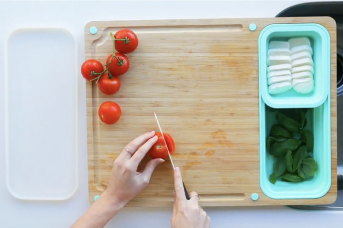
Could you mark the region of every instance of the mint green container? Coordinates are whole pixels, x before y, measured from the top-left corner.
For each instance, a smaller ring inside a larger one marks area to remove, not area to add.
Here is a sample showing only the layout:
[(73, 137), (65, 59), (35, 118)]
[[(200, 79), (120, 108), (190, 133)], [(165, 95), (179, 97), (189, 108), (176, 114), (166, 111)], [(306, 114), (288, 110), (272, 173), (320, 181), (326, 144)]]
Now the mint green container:
[(331, 124), (330, 93), (328, 99), (320, 106), (313, 109), (309, 109), (306, 115), (307, 121), (308, 121), (306, 129), (309, 129), (314, 135), (314, 144), (313, 157), (316, 161), (318, 165), (318, 169), (312, 179), (297, 183), (284, 182), (279, 180), (274, 184), (269, 182), (269, 176), (272, 172), (274, 160), (272, 156), (266, 151), (266, 140), (269, 135), (270, 130), (273, 125), (277, 123), (276, 116), (275, 118), (276, 113), (269, 110), (261, 97), (259, 106), (260, 112), (259, 120), (260, 122), (260, 186), (265, 195), (273, 199), (311, 199), (323, 197), (329, 190), (331, 186)]
[[(330, 36), (326, 28), (321, 25), (313, 23), (306, 24), (273, 24), (265, 27), (260, 33), (258, 42), (259, 48), (259, 73), (260, 93), (264, 101), (268, 106), (276, 108), (314, 108), (323, 104), (327, 97), (330, 90), (330, 77), (331, 73), (330, 66), (330, 57), (331, 49)], [(290, 38), (295, 37), (300, 37), (305, 36), (310, 39), (313, 51), (314, 73), (314, 91), (307, 94), (302, 94), (298, 93), (292, 89), (284, 93), (273, 95), (269, 94), (267, 80), (267, 59), (269, 42), (275, 40), (286, 41)]]

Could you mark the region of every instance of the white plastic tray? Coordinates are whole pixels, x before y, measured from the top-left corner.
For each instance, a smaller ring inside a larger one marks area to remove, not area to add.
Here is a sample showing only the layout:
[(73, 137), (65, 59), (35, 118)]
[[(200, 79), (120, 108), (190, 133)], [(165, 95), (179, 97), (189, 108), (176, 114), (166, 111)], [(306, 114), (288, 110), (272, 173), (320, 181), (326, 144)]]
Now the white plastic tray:
[(8, 191), (15, 197), (24, 200), (63, 200), (71, 197), (76, 190), (78, 183), (77, 174), (77, 91), (76, 42), (71, 33), (64, 29), (58, 28), (31, 28), (16, 30), (9, 35), (6, 46), (6, 64), (5, 87), (6, 111), (5, 115), (6, 121), (6, 175)]

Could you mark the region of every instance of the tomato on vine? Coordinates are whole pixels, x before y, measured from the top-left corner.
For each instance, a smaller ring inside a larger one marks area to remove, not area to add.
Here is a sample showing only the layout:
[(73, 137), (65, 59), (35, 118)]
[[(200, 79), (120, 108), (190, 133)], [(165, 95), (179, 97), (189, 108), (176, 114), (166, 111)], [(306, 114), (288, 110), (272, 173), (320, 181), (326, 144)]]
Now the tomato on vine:
[(98, 87), (102, 93), (106, 94), (107, 95), (112, 95), (118, 92), (120, 88), (121, 85), (120, 80), (118, 77), (114, 76), (109, 76), (108, 73), (106, 73), (99, 79), (98, 83)]
[(102, 73), (104, 70), (104, 68), (102, 64), (98, 60), (90, 59), (84, 62), (81, 67), (81, 72), (83, 76), (87, 81), (91, 81), (91, 80), (96, 78), (97, 77), (96, 74)]
[(137, 36), (132, 30), (128, 29), (124, 29), (117, 31), (114, 36), (115, 40), (115, 49), (120, 53), (126, 54), (132, 52), (137, 48), (138, 44), (138, 40)]
[(109, 67), (109, 73), (114, 76), (120, 76), (124, 74), (128, 71), (130, 64), (129, 59), (123, 54), (119, 53), (115, 53), (115, 57), (113, 58), (112, 59), (113, 54), (112, 54), (107, 58), (106, 65), (107, 66)]

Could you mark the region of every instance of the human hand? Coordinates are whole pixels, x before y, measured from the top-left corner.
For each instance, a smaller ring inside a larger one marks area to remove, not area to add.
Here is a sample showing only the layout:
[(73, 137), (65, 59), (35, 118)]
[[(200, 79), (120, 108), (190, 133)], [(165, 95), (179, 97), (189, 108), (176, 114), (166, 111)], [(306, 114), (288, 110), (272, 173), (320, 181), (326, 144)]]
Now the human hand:
[(173, 212), (172, 223), (172, 228), (210, 228), (210, 219), (202, 208), (199, 204), (199, 198), (198, 194), (194, 191), (190, 193), (190, 200), (186, 199), (180, 170), (177, 166), (174, 171), (174, 175), (175, 195)]
[(114, 162), (114, 166), (113, 166), (109, 181), (108, 187), (103, 194), (104, 194), (111, 200), (116, 204), (120, 204), (123, 206), (143, 190), (148, 184), (150, 180), (152, 174), (157, 165), (165, 161), (159, 158), (150, 160), (146, 165), (145, 169), (142, 173), (138, 173), (137, 170), (139, 164), (150, 149), (157, 141), (157, 137), (155, 136), (155, 132), (148, 132), (138, 137), (128, 144), (123, 150)]

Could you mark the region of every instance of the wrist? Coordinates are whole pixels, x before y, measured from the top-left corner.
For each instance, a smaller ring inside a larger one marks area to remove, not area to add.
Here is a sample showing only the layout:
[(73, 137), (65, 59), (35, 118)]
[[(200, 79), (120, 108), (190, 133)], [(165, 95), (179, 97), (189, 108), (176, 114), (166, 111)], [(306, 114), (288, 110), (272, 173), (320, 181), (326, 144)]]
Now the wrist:
[(103, 198), (107, 203), (110, 207), (115, 208), (119, 210), (123, 208), (126, 204), (127, 202), (124, 201), (119, 199), (111, 194), (106, 190), (101, 194), (101, 197), (99, 198)]

